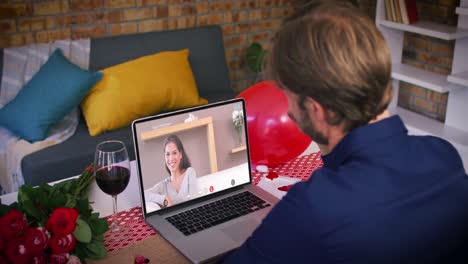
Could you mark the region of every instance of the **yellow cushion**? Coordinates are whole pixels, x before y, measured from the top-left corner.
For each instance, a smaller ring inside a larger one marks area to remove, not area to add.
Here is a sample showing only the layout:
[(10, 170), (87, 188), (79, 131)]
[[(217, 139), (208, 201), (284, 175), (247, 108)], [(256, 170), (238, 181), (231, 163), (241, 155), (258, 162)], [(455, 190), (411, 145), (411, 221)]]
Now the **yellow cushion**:
[(123, 127), (129, 124), (135, 119), (164, 111), (179, 109), (208, 103), (206, 99), (199, 97), (194, 77), (188, 61), (188, 49), (177, 51), (168, 51), (146, 56), (101, 70), (104, 75), (100, 82), (90, 90), (81, 105), (91, 136), (97, 135), (103, 132)]

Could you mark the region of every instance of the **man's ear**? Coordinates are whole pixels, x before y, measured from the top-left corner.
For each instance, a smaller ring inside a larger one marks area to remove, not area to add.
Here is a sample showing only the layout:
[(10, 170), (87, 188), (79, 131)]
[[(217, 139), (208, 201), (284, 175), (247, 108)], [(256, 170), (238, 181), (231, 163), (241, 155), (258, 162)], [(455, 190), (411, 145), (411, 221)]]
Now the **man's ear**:
[(317, 121), (325, 121), (326, 113), (325, 114), (326, 111), (322, 105), (311, 97), (306, 97), (304, 104), (306, 110), (310, 118)]

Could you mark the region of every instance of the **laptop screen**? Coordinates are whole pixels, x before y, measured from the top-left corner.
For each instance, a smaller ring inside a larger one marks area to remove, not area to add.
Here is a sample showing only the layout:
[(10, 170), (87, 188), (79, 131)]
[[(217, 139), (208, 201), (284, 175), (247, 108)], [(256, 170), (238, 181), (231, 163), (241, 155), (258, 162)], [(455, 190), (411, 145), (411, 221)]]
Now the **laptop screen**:
[(144, 212), (150, 213), (244, 184), (251, 182), (250, 173), (246, 123), (244, 101), (241, 99), (227, 101), (155, 116), (137, 120), (133, 123), (133, 132), (140, 184), (142, 193)]

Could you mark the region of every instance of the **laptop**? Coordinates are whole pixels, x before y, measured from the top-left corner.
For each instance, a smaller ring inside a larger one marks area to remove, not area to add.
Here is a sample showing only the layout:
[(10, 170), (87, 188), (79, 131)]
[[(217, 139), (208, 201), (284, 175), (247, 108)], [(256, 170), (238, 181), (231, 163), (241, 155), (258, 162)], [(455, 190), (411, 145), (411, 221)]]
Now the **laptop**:
[(217, 260), (230, 251), (238, 247), (247, 239), (279, 199), (252, 183), (251, 166), (249, 162), (249, 150), (245, 104), (243, 98), (224, 101), (134, 120), (132, 126), (143, 215), (146, 222), (157, 231), (186, 257), (194, 263), (212, 262)]

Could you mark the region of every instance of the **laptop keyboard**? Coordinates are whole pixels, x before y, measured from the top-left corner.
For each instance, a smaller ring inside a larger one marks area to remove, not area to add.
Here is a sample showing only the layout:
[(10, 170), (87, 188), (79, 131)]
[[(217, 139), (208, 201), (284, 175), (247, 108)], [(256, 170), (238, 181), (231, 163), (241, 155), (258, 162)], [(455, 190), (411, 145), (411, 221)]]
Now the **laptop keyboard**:
[(225, 222), (238, 217), (270, 206), (270, 204), (250, 192), (246, 191), (220, 200), (218, 200), (207, 204), (166, 218), (169, 222), (186, 236)]

